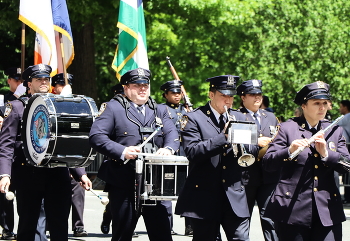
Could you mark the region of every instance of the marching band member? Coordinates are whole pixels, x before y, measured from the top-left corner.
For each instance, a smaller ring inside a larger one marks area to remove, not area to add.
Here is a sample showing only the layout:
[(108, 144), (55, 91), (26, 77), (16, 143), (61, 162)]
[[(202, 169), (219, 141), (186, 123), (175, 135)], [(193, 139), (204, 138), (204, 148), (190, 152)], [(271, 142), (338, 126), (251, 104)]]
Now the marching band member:
[[(226, 115), (225, 107), (230, 108), (233, 102), (233, 95), (236, 94), (236, 82), (240, 77), (229, 75), (223, 75), (210, 78), (205, 81), (210, 83), (209, 95), (210, 101), (204, 106), (198, 108), (187, 114), (188, 121), (182, 132), (183, 146), (191, 167), (183, 189), (178, 198), (175, 213), (182, 216), (191, 218), (193, 233), (193, 241), (214, 241), (220, 231), (220, 223), (226, 234), (228, 240), (249, 240), (249, 211), (246, 196), (245, 189), (241, 179), (242, 175), (242, 167), (238, 163), (238, 158), (242, 154), (240, 150), (235, 158), (232, 146), (227, 140), (225, 133), (225, 123), (231, 118)], [(245, 117), (241, 112), (230, 110), (229, 114), (235, 116), (236, 120), (244, 121)], [(250, 149), (256, 148), (256, 146), (249, 145)]]
[[(68, 234), (68, 221), (71, 199), (70, 177), (68, 168), (63, 167), (49, 168), (30, 166), (27, 162), (23, 150), (23, 144), (21, 140), (21, 122), (25, 105), (25, 99), (20, 98), (7, 104), (4, 115), (5, 117), (0, 138), (0, 190), (3, 194), (8, 190), (11, 183), (15, 186), (17, 197), (17, 210), (19, 217), (18, 232), (17, 236), (19, 240), (34, 240), (42, 202), (43, 198), (46, 216), (49, 226), (50, 236), (52, 240), (67, 240)], [(24, 85), (29, 87), (31, 93), (48, 93), (50, 80), (51, 67), (43, 64), (38, 64), (27, 68), (23, 73)], [(85, 188), (91, 188), (91, 182), (88, 178), (83, 168), (73, 168), (71, 171), (75, 178), (83, 182)]]
[[(294, 102), (302, 107), (304, 114), (300, 117), (295, 117), (281, 124), (278, 134), (269, 147), (263, 159), (263, 166), (268, 171), (281, 170), (280, 179), (266, 208), (265, 216), (271, 218), (277, 226), (279, 239), (285, 241), (304, 241), (309, 240), (326, 241), (342, 241), (342, 222), (346, 220), (343, 209), (341, 196), (334, 180), (334, 171), (344, 173), (349, 171), (348, 164), (349, 154), (342, 136), (342, 128), (334, 124), (326, 133), (318, 132), (330, 125), (329, 121), (324, 119), (328, 109), (330, 98), (329, 85), (320, 81), (312, 83), (305, 85), (296, 95)], [(299, 147), (306, 148), (296, 157), (291, 156)], [(309, 140), (313, 135), (315, 142), (309, 145)]]
[[(260, 221), (265, 241), (276, 241), (278, 240), (273, 221), (267, 217), (263, 217), (265, 206), (275, 187), (279, 179), (279, 172), (269, 173), (263, 170), (261, 161), (258, 158), (258, 152), (254, 155), (258, 160), (249, 167), (244, 168), (242, 178), (245, 185), (245, 189), (247, 197), (250, 215), (252, 215), (254, 206), (256, 201), (259, 209)], [(254, 79), (245, 81), (237, 87), (237, 93), (241, 99), (242, 106), (239, 110), (246, 116), (246, 120), (256, 122), (258, 127), (258, 144), (260, 150), (266, 146), (271, 141), (271, 137), (275, 134), (278, 121), (274, 114), (260, 108), (263, 100), (262, 91), (262, 81)]]
[[(181, 138), (180, 133), (181, 125), (180, 121), (182, 117), (186, 112), (185, 106), (180, 103), (182, 98), (181, 87), (183, 81), (172, 80), (174, 81), (168, 81), (159, 88), (164, 91), (163, 96), (166, 100), (166, 103), (160, 104), (165, 106), (168, 112), (170, 118), (173, 122), (176, 127), (179, 134), (179, 139), (181, 143)], [(176, 234), (173, 230), (173, 222), (172, 205), (172, 201), (162, 201), (162, 203), (167, 209), (169, 217), (171, 224), (172, 234)], [(191, 234), (192, 230), (189, 218), (185, 218), (185, 235)], [(179, 155), (185, 156), (184, 152), (181, 146), (177, 153)]]
[[(141, 144), (154, 131), (157, 126), (163, 126), (148, 144), (150, 149), (157, 150), (156, 155), (169, 155), (173, 154), (177, 151), (179, 146), (178, 135), (175, 127), (169, 117), (165, 107), (157, 104), (149, 97), (150, 93), (149, 85), (151, 75), (150, 71), (142, 68), (127, 71), (121, 78), (121, 84), (124, 85), (124, 91), (125, 97), (121, 95), (117, 95), (111, 100), (101, 106), (100, 113), (93, 124), (90, 133), (90, 144), (97, 151), (105, 155), (107, 159), (100, 167), (98, 176), (107, 183), (104, 191), (108, 191), (111, 205), (112, 219), (112, 240), (131, 240), (138, 218), (139, 210), (135, 210), (135, 160), (138, 156), (130, 153), (143, 152), (137, 145)], [(153, 206), (142, 206), (141, 210), (147, 230), (150, 241), (168, 241), (172, 240), (170, 225), (166, 208), (158, 202)]]

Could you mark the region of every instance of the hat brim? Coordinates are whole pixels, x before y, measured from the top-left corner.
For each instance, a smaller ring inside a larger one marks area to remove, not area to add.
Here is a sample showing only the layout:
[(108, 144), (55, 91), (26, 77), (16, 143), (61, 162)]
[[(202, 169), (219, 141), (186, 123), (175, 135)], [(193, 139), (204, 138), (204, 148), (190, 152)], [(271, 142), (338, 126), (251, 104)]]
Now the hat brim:
[(50, 78), (50, 75), (46, 73), (40, 73), (36, 74), (30, 77), (33, 78), (41, 78), (45, 77)]
[(167, 90), (170, 91), (174, 93), (181, 93), (181, 88), (172, 88)]
[(244, 93), (247, 94), (262, 94), (262, 93), (261, 89), (254, 89), (250, 90)]
[(9, 76), (9, 78), (16, 79), (16, 80), (20, 80), (21, 78), (21, 76), (19, 75), (15, 76)]
[(318, 95), (312, 96), (306, 100), (315, 99), (322, 99), (329, 100), (332, 98), (328, 95), (324, 94), (320, 94)]
[(129, 80), (127, 84), (149, 84), (149, 80), (145, 79), (137, 79), (129, 82)]
[(233, 90), (227, 89), (218, 89), (216, 90), (225, 95), (232, 96), (233, 96), (237, 93), (236, 90), (232, 89)]

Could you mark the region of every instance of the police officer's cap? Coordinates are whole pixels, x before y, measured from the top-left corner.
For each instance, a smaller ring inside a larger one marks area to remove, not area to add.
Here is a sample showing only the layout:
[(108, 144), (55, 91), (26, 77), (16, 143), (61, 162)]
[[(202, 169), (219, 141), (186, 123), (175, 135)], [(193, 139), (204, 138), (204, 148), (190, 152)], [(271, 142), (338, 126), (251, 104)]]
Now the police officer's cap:
[(52, 70), (51, 66), (44, 64), (40, 64), (36, 65), (30, 66), (26, 69), (25, 69), (22, 75), (22, 76), (24, 80), (23, 85), (27, 87), (28, 87), (28, 85), (27, 83), (32, 81), (32, 78), (50, 78), (50, 74), (52, 71)]
[(181, 93), (181, 87), (183, 83), (183, 81), (179, 80), (171, 80), (173, 81), (168, 81), (161, 86), (160, 89), (164, 91), (164, 92), (171, 91), (175, 93)]
[(262, 85), (262, 81), (260, 80), (252, 79), (254, 80), (249, 80), (242, 82), (242, 84), (237, 87), (237, 91), (238, 95), (243, 96), (241, 95), (250, 94), (261, 94), (262, 92), (262, 88), (261, 90)]
[(123, 85), (119, 83), (112, 87), (112, 91), (114, 95), (119, 94), (125, 95), (124, 94), (124, 90)]
[(205, 81), (210, 82), (210, 87), (213, 88), (214, 88), (223, 94), (226, 95), (232, 96), (236, 94), (236, 84), (240, 77), (239, 76), (227, 75), (223, 75), (221, 76), (217, 76), (209, 78)]
[(310, 99), (321, 99), (330, 100), (331, 96), (329, 90), (329, 86), (328, 84), (321, 81), (318, 81), (313, 83), (305, 85), (299, 92), (297, 92), (294, 102), (299, 105), (301, 105), (306, 102)]
[[(55, 84), (65, 85), (64, 73), (59, 73), (52, 77), (51, 85), (54, 87), (57, 85)], [(72, 85), (73, 77), (73, 75), (68, 73), (67, 72), (67, 76), (68, 84), (71, 85)]]
[(136, 68), (138, 69), (134, 69), (127, 72), (121, 77), (121, 79), (120, 83), (123, 85), (130, 84), (130, 83), (135, 84), (149, 84), (150, 80), (151, 74), (150, 70), (145, 69), (141, 68)]
[(8, 77), (8, 78), (12, 78), (18, 80), (22, 79), (21, 78), (21, 68), (12, 67), (6, 70), (5, 71), (5, 75), (9, 76)]

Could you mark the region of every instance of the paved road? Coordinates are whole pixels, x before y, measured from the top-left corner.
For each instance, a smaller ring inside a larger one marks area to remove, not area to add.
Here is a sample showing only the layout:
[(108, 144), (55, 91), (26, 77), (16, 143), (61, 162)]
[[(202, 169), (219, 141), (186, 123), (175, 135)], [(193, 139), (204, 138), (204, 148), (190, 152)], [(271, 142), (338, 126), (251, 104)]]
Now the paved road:
[[(80, 238), (74, 238), (71, 231), (69, 236), (69, 240), (84, 240), (88, 241), (105, 240), (111, 240), (111, 234), (106, 235), (101, 233), (100, 229), (100, 225), (102, 220), (102, 215), (104, 208), (99, 199), (90, 192), (86, 192), (86, 199), (84, 216), (85, 228), (89, 235), (88, 237)], [(184, 236), (184, 218), (181, 218), (175, 214), (174, 219), (174, 231), (179, 234), (173, 236), (173, 241), (191, 241), (192, 237)], [(258, 212), (256, 207), (254, 210), (251, 227), (250, 240), (253, 241), (263, 241), (262, 233), (260, 227), (260, 223), (258, 217)], [(133, 238), (133, 240), (138, 241), (144, 241), (149, 240), (146, 231), (142, 217), (141, 217), (136, 228), (136, 232), (139, 234), (139, 238)], [(345, 207), (345, 212), (347, 217), (347, 221), (343, 223), (343, 240), (350, 240), (350, 206)], [(101, 191), (96, 191), (99, 195), (105, 196), (106, 194)], [(222, 230), (222, 234), (223, 241), (227, 241), (227, 240)], [(173, 209), (176, 203), (174, 200), (173, 205)], [(16, 226), (17, 224), (17, 217), (15, 217)]]

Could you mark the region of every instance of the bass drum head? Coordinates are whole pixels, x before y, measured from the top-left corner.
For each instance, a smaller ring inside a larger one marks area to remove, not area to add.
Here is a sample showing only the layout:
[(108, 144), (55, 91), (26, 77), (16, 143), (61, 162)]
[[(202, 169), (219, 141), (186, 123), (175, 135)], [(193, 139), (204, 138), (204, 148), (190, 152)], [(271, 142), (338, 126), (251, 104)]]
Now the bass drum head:
[(24, 152), (28, 164), (36, 166), (40, 165), (42, 161), (45, 157), (48, 147), (50, 139), (50, 117), (45, 100), (41, 95), (35, 95), (30, 98), (26, 107), (23, 114), (22, 133), (21, 132), (23, 142)]

